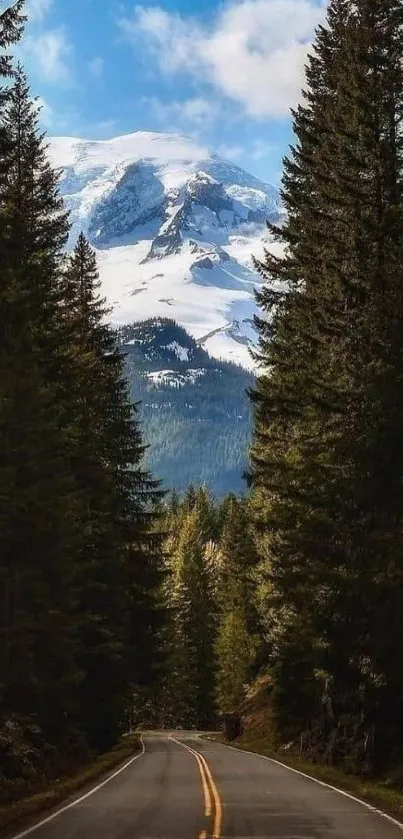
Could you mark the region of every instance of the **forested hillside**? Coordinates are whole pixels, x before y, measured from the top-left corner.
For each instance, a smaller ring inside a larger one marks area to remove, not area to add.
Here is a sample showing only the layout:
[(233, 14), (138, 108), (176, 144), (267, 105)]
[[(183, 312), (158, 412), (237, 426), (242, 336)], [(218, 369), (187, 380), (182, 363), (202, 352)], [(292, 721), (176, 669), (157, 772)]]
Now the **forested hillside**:
[(151, 471), (157, 474), (166, 489), (173, 488), (183, 493), (189, 484), (207, 485), (218, 498), (229, 492), (244, 492), (243, 474), (246, 470), (252, 431), (252, 413), (247, 391), (255, 381), (253, 375), (241, 367), (211, 358), (185, 330), (172, 321), (160, 318), (121, 328), (118, 333), (124, 351), (133, 401), (138, 401), (139, 415), (145, 429), (145, 439), (149, 447), (146, 454), (146, 461)]

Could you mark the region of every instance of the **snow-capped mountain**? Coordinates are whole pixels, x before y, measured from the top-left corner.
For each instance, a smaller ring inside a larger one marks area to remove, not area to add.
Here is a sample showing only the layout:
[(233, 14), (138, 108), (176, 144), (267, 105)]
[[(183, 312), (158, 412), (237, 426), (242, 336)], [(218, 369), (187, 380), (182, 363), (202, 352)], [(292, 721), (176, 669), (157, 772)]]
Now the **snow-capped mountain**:
[(184, 327), (210, 355), (250, 366), (249, 344), (255, 340), (253, 316), (255, 310), (254, 287), (260, 282), (252, 266), (252, 255), (261, 256), (267, 219), (278, 219), (281, 213), (279, 198), (275, 189), (188, 139), (179, 136), (141, 132), (107, 141), (92, 141), (69, 138), (51, 138), (49, 152), (53, 164), (63, 170), (61, 188), (72, 220), (71, 247), (82, 228), (98, 251), (103, 291), (112, 309), (112, 319), (118, 325), (156, 317), (172, 318)]

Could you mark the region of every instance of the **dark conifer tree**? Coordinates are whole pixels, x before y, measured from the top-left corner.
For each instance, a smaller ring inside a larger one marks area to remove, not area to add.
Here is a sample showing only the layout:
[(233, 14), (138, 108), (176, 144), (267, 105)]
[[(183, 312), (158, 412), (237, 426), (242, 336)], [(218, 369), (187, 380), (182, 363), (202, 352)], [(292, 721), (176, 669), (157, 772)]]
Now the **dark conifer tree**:
[(217, 534), (217, 521), (215, 508), (212, 493), (204, 486), (198, 489), (196, 493), (195, 508), (198, 512), (198, 518), (202, 541), (206, 543), (216, 540)]
[(165, 682), (162, 701), (171, 725), (209, 727), (214, 719), (214, 652), (215, 612), (213, 596), (213, 582), (206, 558), (208, 535), (205, 530), (204, 503), (201, 510), (196, 503), (190, 512), (186, 498), (183, 503), (183, 508), (171, 522), (174, 537), (168, 540), (168, 549), (171, 553), (170, 566), (170, 576), (167, 580), (167, 595), (170, 611), (170, 622), (166, 637), (169, 660), (169, 668)]
[(47, 162), (45, 145), (37, 127), (37, 109), (33, 104), (24, 74), (19, 68), (7, 95), (2, 118), (7, 146), (2, 162), (0, 189), (1, 219), (0, 252), (0, 350), (1, 424), (0, 515), (2, 539), (1, 560), (3, 600), (1, 646), (3, 687), (2, 696), (3, 710), (31, 714), (56, 731), (65, 726), (65, 716), (70, 707), (71, 691), (77, 677), (74, 659), (74, 634), (71, 623), (73, 562), (78, 536), (77, 499), (75, 483), (69, 464), (69, 437), (63, 422), (64, 410), (58, 400), (55, 382), (58, 363), (60, 290), (59, 286), (63, 247), (67, 239), (68, 221), (57, 191), (57, 177)]
[(161, 614), (159, 595), (162, 569), (161, 538), (155, 525), (155, 504), (160, 498), (158, 486), (142, 465), (144, 451), (135, 410), (129, 399), (124, 363), (113, 332), (106, 322), (105, 303), (99, 296), (99, 280), (95, 253), (81, 233), (66, 271), (64, 283), (64, 326), (70, 361), (71, 377), (66, 389), (75, 429), (73, 468), (85, 509), (81, 558), (77, 579), (80, 635), (80, 666), (84, 676), (79, 689), (80, 723), (95, 746), (105, 745), (105, 739), (113, 740), (133, 702), (133, 695), (151, 690), (158, 662), (158, 637)]
[(187, 490), (185, 496), (185, 506), (189, 512), (193, 510), (196, 503), (196, 497), (197, 495), (195, 487), (192, 485), (190, 485)]
[[(325, 26), (319, 28), (307, 71), (307, 87), (302, 104), (293, 115), (296, 144), (286, 162), (282, 193), (288, 216), (282, 231), (271, 229), (286, 247), (283, 259), (269, 255), (258, 268), (269, 282), (259, 298), (265, 317), (259, 321), (262, 372), (255, 393), (256, 429), (252, 460), (252, 474), (262, 565), (262, 584), (269, 595), (266, 601), (267, 627), (272, 634), (284, 721), (300, 730), (310, 724), (310, 716), (324, 694), (331, 695), (333, 722), (348, 714), (353, 729), (357, 719), (364, 720), (363, 730), (375, 730), (376, 752), (380, 757), (385, 734), (380, 720), (392, 696), (401, 695), (387, 638), (401, 650), (401, 539), (402, 413), (403, 268), (401, 227), (402, 215), (402, 103), (403, 7), (401, 2), (332, 0)], [(393, 632), (385, 634), (378, 607), (387, 594), (393, 605)], [(395, 703), (394, 718), (399, 732), (401, 712)]]
[(224, 506), (225, 512), (221, 536), (218, 546), (216, 565), (217, 584), (216, 597), (218, 612), (216, 651), (217, 659), (217, 679), (216, 692), (220, 710), (225, 713), (238, 711), (245, 696), (246, 687), (262, 663), (264, 651), (261, 642), (261, 630), (256, 599), (256, 586), (255, 575), (258, 559), (255, 548), (251, 523), (251, 513), (249, 500), (230, 496)]
[[(26, 19), (24, 15), (24, 10), (25, 0), (18, 0), (0, 13), (0, 48), (2, 51), (0, 58), (0, 79), (10, 78), (13, 74), (12, 56), (8, 52), (9, 48), (20, 40), (23, 30), (23, 26)], [(7, 92), (8, 88), (3, 86), (1, 89), (0, 102), (2, 108), (7, 97)]]
[(179, 495), (176, 490), (172, 490), (169, 496), (169, 508), (171, 516), (175, 516), (178, 514), (180, 506), (180, 499)]
[(228, 505), (219, 545), (219, 555), (217, 572), (219, 577), (219, 594), (220, 606), (222, 610), (239, 611), (248, 612), (248, 625), (251, 632), (256, 631), (256, 624), (257, 618), (253, 602), (255, 585), (253, 575), (258, 559), (256, 552), (252, 533), (250, 508), (248, 500), (231, 497)]

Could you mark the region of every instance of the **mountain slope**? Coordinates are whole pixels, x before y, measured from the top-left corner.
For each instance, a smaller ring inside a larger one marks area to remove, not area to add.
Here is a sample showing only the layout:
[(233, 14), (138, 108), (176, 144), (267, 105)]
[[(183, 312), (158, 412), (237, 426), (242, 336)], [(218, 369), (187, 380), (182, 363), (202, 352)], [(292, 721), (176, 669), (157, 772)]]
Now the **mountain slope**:
[(71, 214), (72, 225), (71, 246), (82, 228), (98, 251), (103, 290), (112, 308), (112, 318), (117, 325), (157, 316), (176, 319), (211, 355), (252, 367), (248, 344), (255, 341), (253, 317), (255, 311), (254, 286), (260, 282), (252, 266), (252, 254), (261, 256), (266, 219), (278, 220), (282, 214), (277, 191), (233, 164), (223, 160), (192, 141), (179, 136), (140, 132), (111, 140), (95, 142), (70, 138), (54, 138), (50, 140), (49, 154), (54, 165), (63, 169), (61, 189)]
[(212, 359), (182, 327), (169, 320), (157, 319), (121, 327), (118, 334), (126, 355), (127, 368), (133, 399), (140, 402), (139, 408), (145, 442), (149, 445), (147, 456), (148, 465), (163, 482), (164, 487), (183, 491), (191, 483), (198, 485), (206, 483), (218, 497), (229, 491), (241, 492), (246, 489), (242, 474), (246, 466), (251, 430), (251, 410), (246, 391), (252, 384), (253, 376), (241, 367)]

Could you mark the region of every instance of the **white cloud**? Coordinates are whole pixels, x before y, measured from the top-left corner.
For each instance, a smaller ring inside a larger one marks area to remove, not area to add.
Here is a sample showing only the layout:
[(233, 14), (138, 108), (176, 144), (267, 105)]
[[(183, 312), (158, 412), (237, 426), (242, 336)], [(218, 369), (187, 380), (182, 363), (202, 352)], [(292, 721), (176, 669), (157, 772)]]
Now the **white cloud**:
[(104, 67), (104, 60), (100, 57), (96, 57), (89, 63), (88, 67), (91, 74), (95, 77), (99, 77), (102, 75)]
[(246, 149), (242, 146), (222, 144), (217, 148), (217, 152), (219, 156), (227, 160), (237, 161), (238, 160), (246, 155)]
[(181, 102), (177, 101), (165, 103), (158, 99), (159, 98), (144, 98), (142, 101), (148, 106), (153, 117), (159, 122), (166, 125), (167, 122), (176, 122), (180, 124), (190, 123), (201, 127), (213, 121), (216, 117), (218, 113), (218, 107), (217, 103), (201, 98), (192, 98)]
[(29, 20), (36, 21), (42, 20), (50, 10), (53, 5), (54, 0), (29, 0), (26, 4), (25, 11), (28, 16)]
[(274, 145), (261, 139), (256, 139), (253, 143), (251, 149), (248, 154), (252, 160), (257, 161), (264, 159), (271, 155), (273, 152), (277, 152), (278, 150)]
[(256, 138), (250, 146), (231, 145), (223, 144), (218, 147), (217, 151), (220, 156), (226, 159), (236, 161), (242, 159), (256, 162), (267, 158), (279, 149), (261, 138)]
[(217, 113), (217, 106), (213, 103), (203, 98), (194, 98), (178, 104), (179, 106), (188, 120), (195, 123), (204, 123), (213, 119), (214, 119)]
[(45, 129), (49, 129), (53, 128), (54, 124), (54, 113), (52, 108), (48, 102), (42, 97), (37, 97), (35, 102), (36, 106), (40, 108), (40, 112), (39, 117), (40, 122)]
[(43, 80), (57, 84), (71, 82), (72, 77), (69, 65), (68, 60), (72, 52), (72, 48), (67, 36), (64, 26), (57, 29), (45, 31), (37, 35), (28, 35), (24, 40), (22, 48), (24, 52), (34, 64), (35, 72), (43, 78)]
[(162, 71), (166, 73), (185, 72), (213, 85), (223, 94), (242, 105), (248, 114), (257, 118), (284, 115), (297, 103), (303, 81), (303, 67), (315, 27), (323, 17), (324, 0), (318, 5), (317, 0), (243, 0), (223, 8), (211, 26), (203, 26), (196, 20), (169, 13), (158, 7), (135, 6), (133, 17), (122, 18), (119, 22), (120, 28), (135, 45), (142, 37), (154, 54)]

